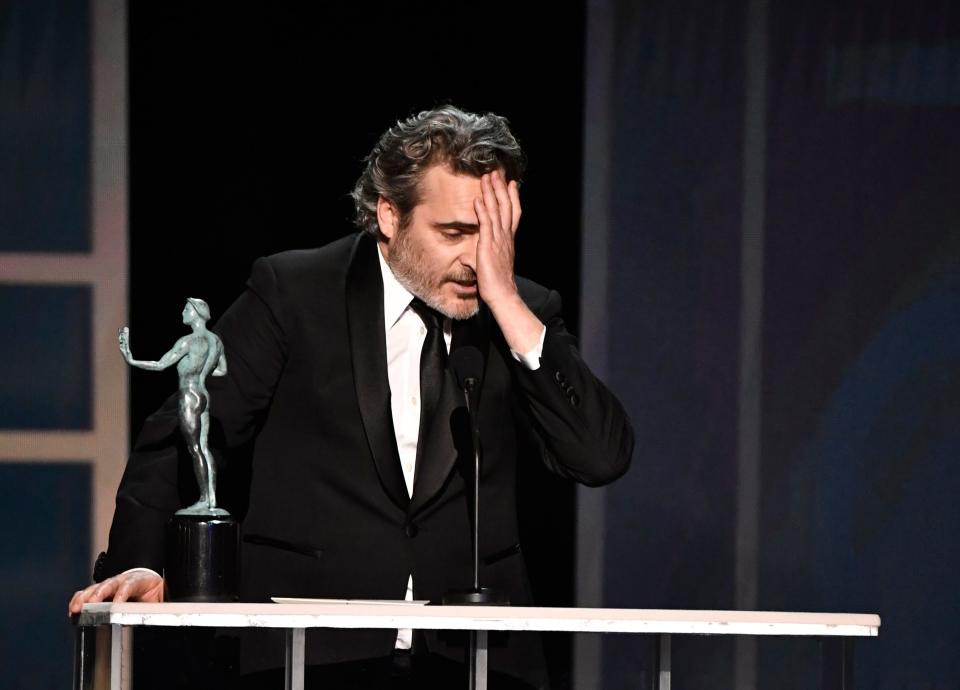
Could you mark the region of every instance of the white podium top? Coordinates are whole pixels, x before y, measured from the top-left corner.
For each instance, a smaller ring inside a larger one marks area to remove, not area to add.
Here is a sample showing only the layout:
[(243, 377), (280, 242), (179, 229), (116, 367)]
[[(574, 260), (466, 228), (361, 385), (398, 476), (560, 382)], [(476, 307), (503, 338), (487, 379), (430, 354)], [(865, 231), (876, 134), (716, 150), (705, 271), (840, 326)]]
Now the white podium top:
[(879, 615), (867, 614), (736, 611), (483, 606), (408, 606), (391, 603), (305, 603), (289, 604), (267, 603), (108, 603), (86, 604), (79, 618), (79, 625), (239, 627), (302, 628), (404, 628), (427, 629), (564, 631), (571, 632), (618, 633), (813, 636), (877, 636), (880, 624)]

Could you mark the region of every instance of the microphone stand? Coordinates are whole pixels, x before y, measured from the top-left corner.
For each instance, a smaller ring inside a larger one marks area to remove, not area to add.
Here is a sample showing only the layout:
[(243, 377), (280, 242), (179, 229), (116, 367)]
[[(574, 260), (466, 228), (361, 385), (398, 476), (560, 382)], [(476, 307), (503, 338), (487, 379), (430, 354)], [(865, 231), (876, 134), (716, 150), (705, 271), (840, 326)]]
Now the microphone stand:
[(479, 380), (474, 377), (468, 377), (463, 380), (463, 385), (470, 422), (474, 458), (472, 527), (473, 533), (473, 587), (469, 589), (448, 591), (443, 597), (442, 602), (446, 605), (509, 605), (509, 598), (492, 589), (480, 586), (479, 567), (480, 563), (479, 550), (479, 509), (481, 457), (480, 438), (478, 419), (477, 398), (479, 391)]
[[(468, 376), (463, 379), (463, 386), (470, 423), (474, 458), (472, 526), (473, 530), (473, 587), (468, 590), (453, 590), (446, 593), (441, 601), (445, 605), (509, 605), (509, 599), (492, 589), (480, 586), (479, 569), (479, 496), (481, 457), (480, 438), (478, 418), (479, 414), (478, 406), (479, 380), (475, 377)], [(468, 635), (468, 690), (486, 690), (488, 670), (488, 631), (469, 630)]]
[(478, 413), (476, 406), (477, 380), (471, 377), (466, 379), (464, 387), (470, 421), (472, 441), (474, 453), (473, 512), (473, 589), (475, 594), (483, 591), (480, 586), (479, 575), (479, 505), (480, 445), (479, 426), (477, 422)]

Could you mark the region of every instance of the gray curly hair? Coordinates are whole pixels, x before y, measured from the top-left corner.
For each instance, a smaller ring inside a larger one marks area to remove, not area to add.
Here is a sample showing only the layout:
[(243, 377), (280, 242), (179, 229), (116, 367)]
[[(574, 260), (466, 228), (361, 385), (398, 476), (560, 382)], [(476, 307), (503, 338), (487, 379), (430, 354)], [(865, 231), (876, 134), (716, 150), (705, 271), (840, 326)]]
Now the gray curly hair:
[(479, 115), (447, 105), (420, 113), (396, 124), (382, 135), (365, 161), (365, 168), (351, 193), (355, 206), (354, 225), (376, 237), (381, 237), (377, 217), (377, 203), (381, 196), (393, 204), (399, 213), (401, 227), (406, 227), (414, 208), (420, 200), (419, 182), (432, 165), (441, 164), (449, 166), (453, 172), (478, 177), (499, 168), (503, 170), (507, 181), (520, 180), (526, 165), (526, 158), (510, 129), (506, 118), (490, 113)]

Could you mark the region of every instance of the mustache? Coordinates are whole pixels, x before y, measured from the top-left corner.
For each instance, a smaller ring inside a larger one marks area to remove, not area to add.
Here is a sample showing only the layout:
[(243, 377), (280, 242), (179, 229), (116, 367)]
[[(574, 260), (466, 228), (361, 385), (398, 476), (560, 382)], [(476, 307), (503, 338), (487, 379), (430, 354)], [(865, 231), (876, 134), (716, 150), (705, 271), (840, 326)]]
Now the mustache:
[(476, 283), (476, 274), (474, 270), (467, 268), (463, 269), (465, 270), (454, 273), (450, 273), (445, 276), (443, 280), (447, 281), (461, 283)]

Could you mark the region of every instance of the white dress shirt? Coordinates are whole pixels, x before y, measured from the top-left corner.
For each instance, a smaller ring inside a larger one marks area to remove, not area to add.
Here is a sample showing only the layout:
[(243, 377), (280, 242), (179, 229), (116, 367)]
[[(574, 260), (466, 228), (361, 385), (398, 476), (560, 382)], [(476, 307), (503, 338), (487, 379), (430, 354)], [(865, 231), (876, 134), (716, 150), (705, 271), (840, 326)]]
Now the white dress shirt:
[[(415, 296), (398, 282), (384, 259), (382, 253), (378, 252), (383, 285), (385, 339), (389, 386), (391, 393), (391, 410), (401, 467), (408, 493), (412, 498), (420, 425), (420, 358), (428, 327), (410, 305)], [(539, 368), (545, 332), (544, 326), (537, 347), (522, 355), (512, 353), (515, 359), (531, 370)], [(397, 649), (410, 649), (412, 641), (412, 629), (399, 629), (396, 644)], [(444, 342), (449, 353), (452, 337), (452, 323), (450, 318), (443, 318)], [(408, 578), (406, 600), (413, 601), (412, 573)]]

